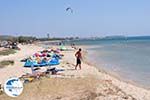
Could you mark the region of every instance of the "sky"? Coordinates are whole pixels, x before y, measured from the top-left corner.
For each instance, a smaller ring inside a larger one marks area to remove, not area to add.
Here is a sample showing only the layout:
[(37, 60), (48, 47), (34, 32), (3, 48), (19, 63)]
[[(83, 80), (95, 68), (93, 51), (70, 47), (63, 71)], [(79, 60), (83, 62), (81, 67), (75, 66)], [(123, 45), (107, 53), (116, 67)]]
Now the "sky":
[[(84, 37), (89, 37), (117, 35), (124, 35), (129, 36), (138, 35), (150, 35), (150, 0), (0, 0), (0, 35), (25, 35), (41, 37), (46, 37), (48, 33), (52, 37), (69, 37), (73, 36)], [(73, 13), (66, 11), (67, 6), (73, 8)]]

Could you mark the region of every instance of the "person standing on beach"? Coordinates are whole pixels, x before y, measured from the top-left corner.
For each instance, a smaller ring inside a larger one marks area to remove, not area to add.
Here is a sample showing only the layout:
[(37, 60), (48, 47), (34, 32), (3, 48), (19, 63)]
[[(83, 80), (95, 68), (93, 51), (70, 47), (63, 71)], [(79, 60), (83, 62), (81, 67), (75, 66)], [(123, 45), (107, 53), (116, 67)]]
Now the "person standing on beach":
[(75, 53), (76, 59), (76, 63), (75, 70), (77, 70), (77, 66), (79, 65), (80, 70), (81, 68), (81, 58), (82, 60), (81, 48)]

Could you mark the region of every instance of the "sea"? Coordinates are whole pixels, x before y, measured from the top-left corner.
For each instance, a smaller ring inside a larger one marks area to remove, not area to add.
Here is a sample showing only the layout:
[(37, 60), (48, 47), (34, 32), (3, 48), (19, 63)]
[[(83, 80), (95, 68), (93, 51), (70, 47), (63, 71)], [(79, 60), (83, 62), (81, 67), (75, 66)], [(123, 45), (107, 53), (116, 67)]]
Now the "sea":
[(141, 86), (145, 88), (150, 88), (150, 37), (148, 36), (139, 36), (137, 37), (116, 37), (112, 37), (97, 39), (84, 39), (71, 41), (71, 43), (73, 43), (77, 45), (85, 45), (87, 46), (88, 56), (88, 61), (93, 64), (96, 65), (97, 68), (104, 69), (105, 71), (114, 73), (118, 76), (126, 81), (128, 81)]

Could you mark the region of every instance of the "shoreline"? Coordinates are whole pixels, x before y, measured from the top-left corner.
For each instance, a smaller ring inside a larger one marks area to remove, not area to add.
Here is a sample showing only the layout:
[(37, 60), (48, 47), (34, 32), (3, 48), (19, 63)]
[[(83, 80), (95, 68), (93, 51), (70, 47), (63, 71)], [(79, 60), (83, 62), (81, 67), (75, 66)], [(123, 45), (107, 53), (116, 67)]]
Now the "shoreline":
[[(90, 46), (77, 45), (80, 47), (84, 49), (86, 51), (83, 51), (84, 55), (83, 55), (85, 60), (84, 61), (85, 63), (96, 68), (97, 70), (105, 74), (107, 74), (115, 78), (120, 81), (122, 81), (128, 84), (130, 84), (134, 86), (142, 88), (147, 90), (150, 91), (150, 87), (145, 86), (137, 83), (131, 80), (132, 79), (129, 80), (124, 78), (119, 75), (119, 73), (113, 71), (109, 71), (105, 69), (102, 67), (97, 67), (99, 66), (103, 66), (100, 64), (96, 65), (96, 62), (95, 64), (90, 62), (88, 58), (90, 58), (88, 56), (88, 52), (90, 52), (86, 49)], [(95, 46), (90, 47), (90, 49), (93, 48), (97, 47), (97, 45), (93, 45)]]
[[(125, 79), (122, 77), (116, 72), (112, 71), (108, 71), (105, 69), (101, 67), (102, 68), (98, 68), (97, 65), (92, 63), (91, 63), (86, 59), (84, 62), (89, 65), (94, 67), (100, 72), (105, 73), (103, 74), (108, 74), (108, 75), (113, 77), (120, 81), (122, 81), (128, 84), (128, 83), (137, 87), (139, 87), (147, 90), (150, 91), (150, 87), (143, 86), (137, 83), (132, 81), (132, 80)], [(98, 66), (101, 66), (100, 63)], [(86, 54), (85, 56), (87, 56)]]
[[(83, 51), (84, 55), (83, 55), (85, 60), (83, 62), (91, 66), (92, 67), (96, 68), (99, 73), (101, 73), (105, 74), (114, 79), (126, 85), (130, 85), (132, 87), (144, 90), (144, 91), (148, 91), (150, 94), (150, 88), (149, 87), (147, 88), (135, 82), (132, 82), (132, 80), (129, 80), (125, 79), (118, 74), (112, 71), (107, 71), (101, 67), (102, 68), (98, 68), (96, 64), (90, 63), (87, 58), (88, 58), (88, 54), (87, 56), (88, 50), (86, 50), (88, 47), (89, 46), (78, 45), (78, 47), (80, 47), (84, 49), (85, 51)], [(92, 48), (94, 47), (93, 45)], [(101, 66), (100, 64), (99, 66)]]

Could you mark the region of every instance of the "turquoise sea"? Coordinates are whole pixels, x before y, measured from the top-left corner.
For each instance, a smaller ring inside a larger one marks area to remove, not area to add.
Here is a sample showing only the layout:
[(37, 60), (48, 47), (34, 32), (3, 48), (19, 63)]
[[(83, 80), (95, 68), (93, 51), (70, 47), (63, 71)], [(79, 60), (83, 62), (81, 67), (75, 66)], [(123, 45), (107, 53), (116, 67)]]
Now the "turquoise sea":
[(71, 41), (77, 45), (87, 45), (88, 47), (88, 58), (91, 63), (96, 64), (97, 68), (101, 68), (109, 72), (113, 72), (117, 73), (120, 77), (124, 79), (132, 82), (144, 87), (149, 88), (150, 88), (150, 37), (145, 37), (135, 37), (117, 38), (113, 38), (97, 39), (93, 40), (91, 39), (81, 40)]

